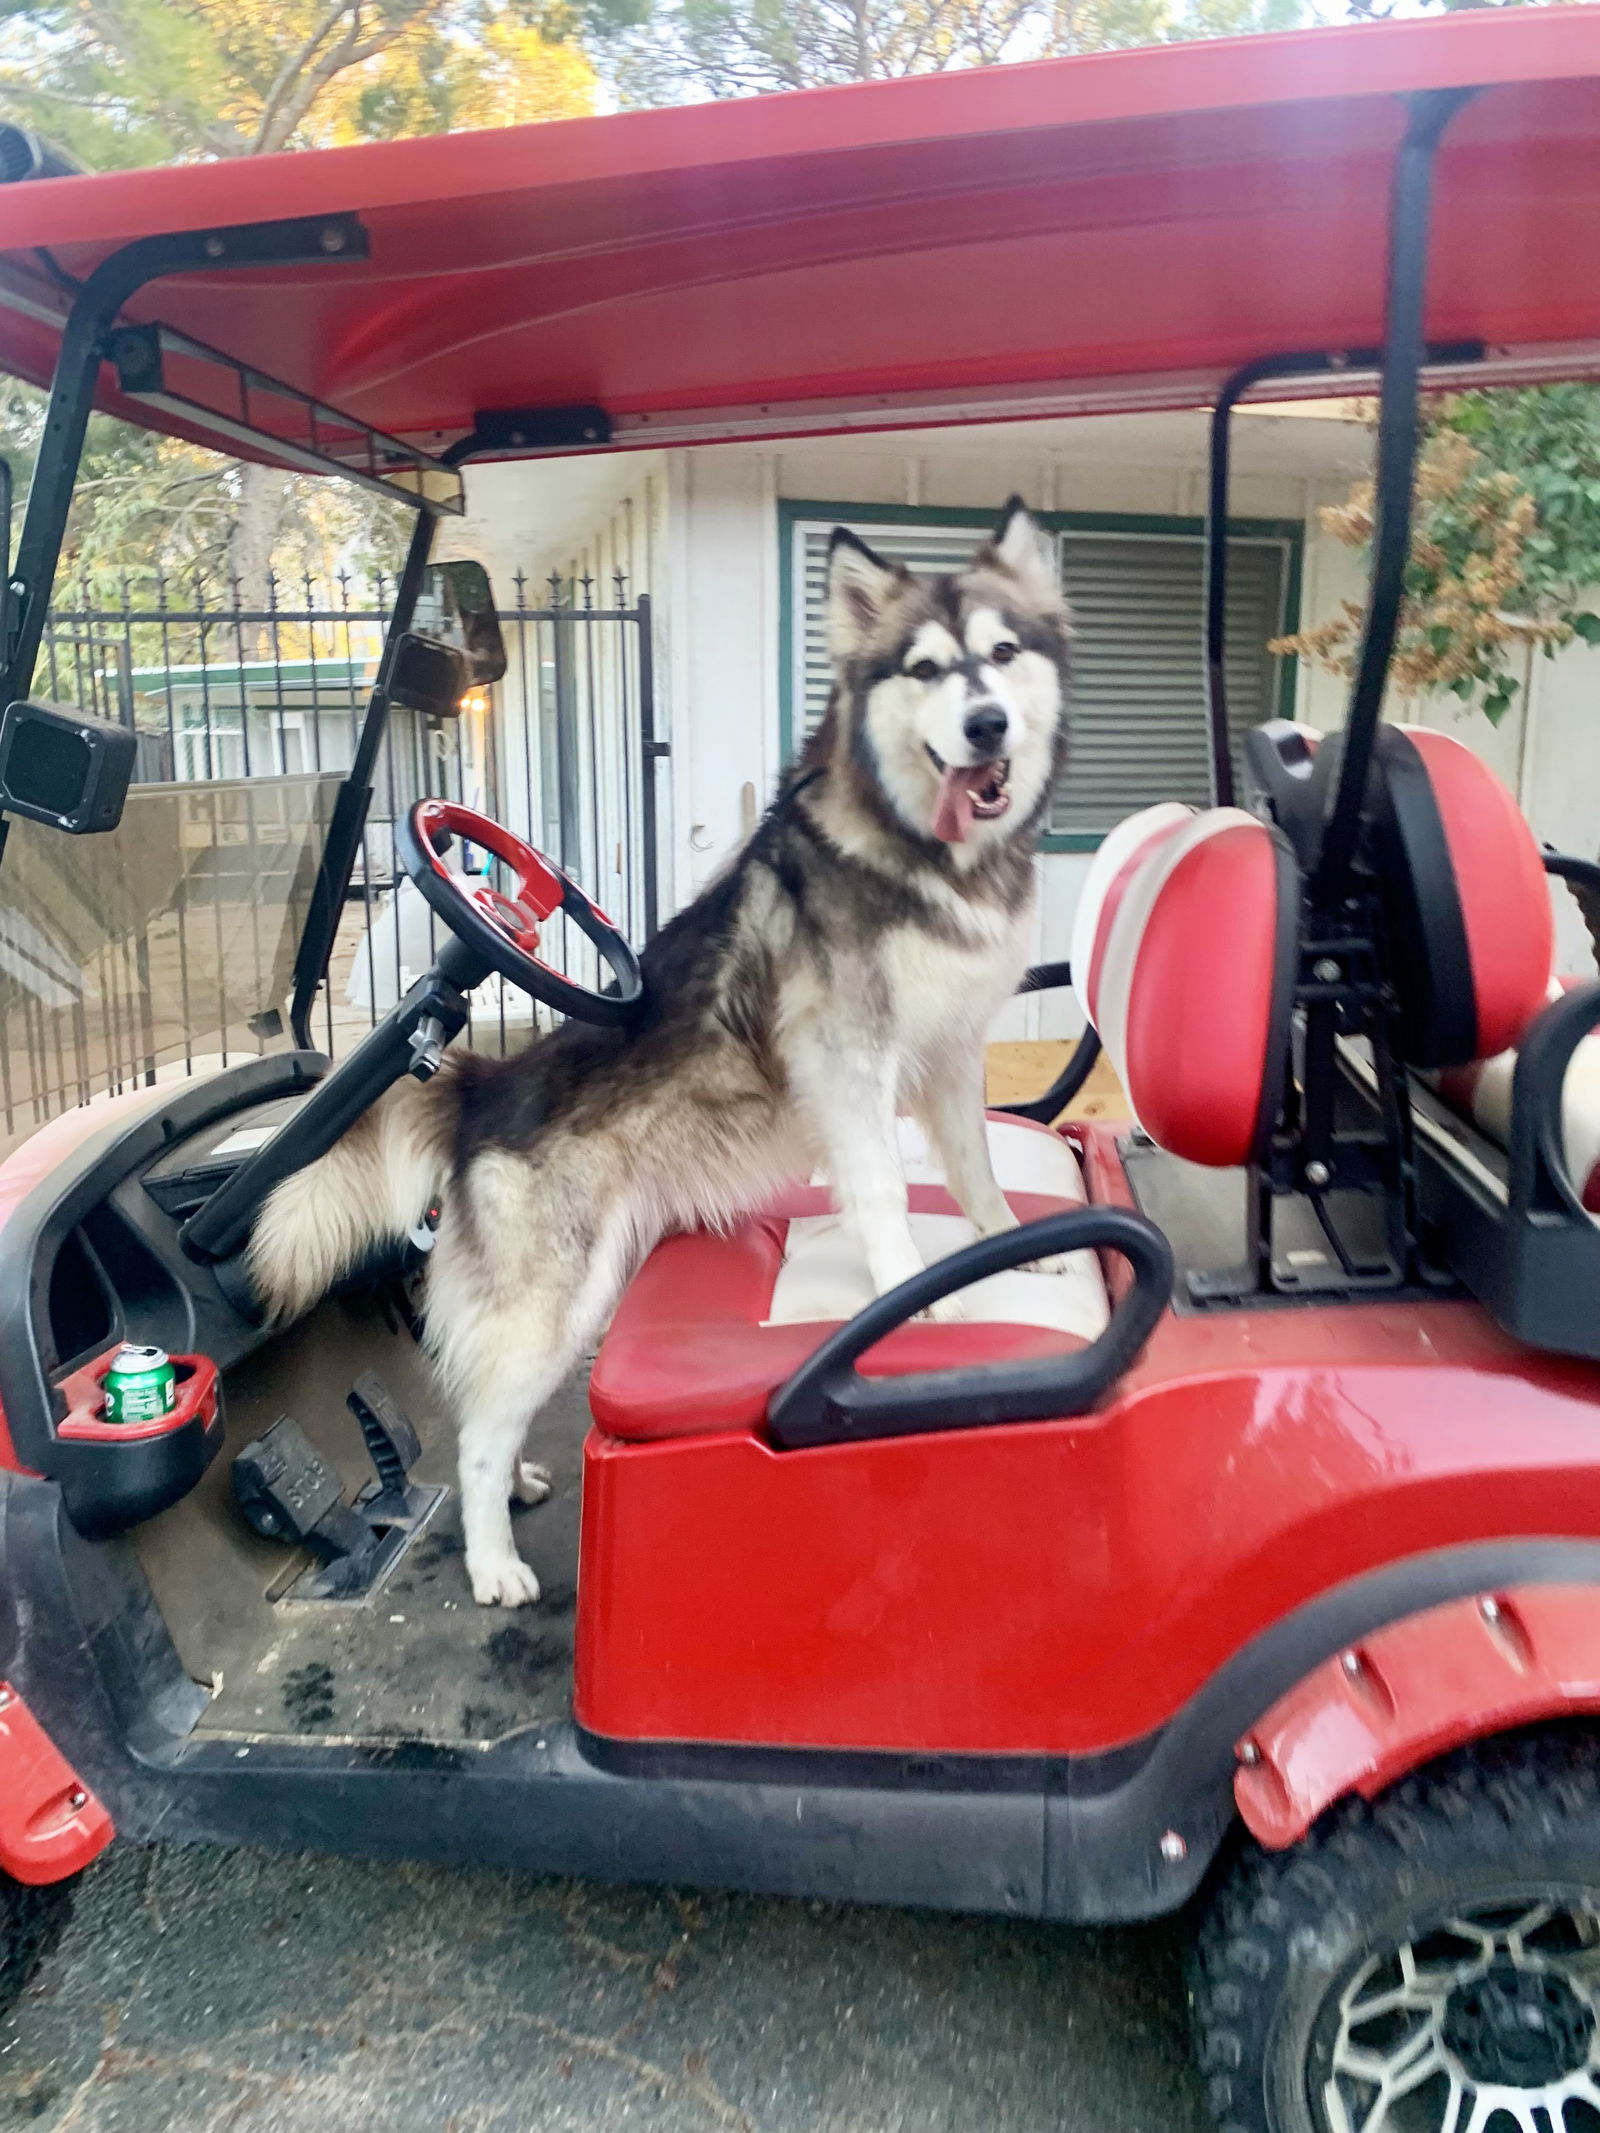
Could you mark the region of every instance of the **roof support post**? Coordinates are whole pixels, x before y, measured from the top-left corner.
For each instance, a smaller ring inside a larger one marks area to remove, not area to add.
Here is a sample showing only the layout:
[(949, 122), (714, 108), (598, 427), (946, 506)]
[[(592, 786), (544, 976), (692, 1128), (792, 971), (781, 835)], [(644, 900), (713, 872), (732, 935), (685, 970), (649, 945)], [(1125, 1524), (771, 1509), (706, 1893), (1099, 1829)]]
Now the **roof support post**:
[(1267, 380), (1376, 367), (1377, 350), (1359, 350), (1347, 356), (1332, 352), (1267, 356), (1240, 367), (1225, 380), (1212, 409), (1209, 428), (1209, 467), (1204, 559), (1205, 634), (1204, 671), (1210, 765), (1211, 804), (1216, 807), (1233, 806), (1235, 793), (1225, 665), (1229, 552), (1228, 541), (1232, 416), (1241, 397)]
[[(1381, 369), (1383, 350), (1365, 347), (1345, 351), (1328, 350), (1261, 357), (1237, 369), (1224, 383), (1213, 406), (1209, 428), (1209, 465), (1205, 544), (1205, 679), (1212, 805), (1229, 807), (1235, 800), (1225, 662), (1229, 557), (1228, 534), (1231, 465), (1231, 422), (1238, 403), (1257, 386), (1276, 379), (1323, 377), (1345, 380)], [(1433, 344), (1424, 351), (1427, 365), (1456, 367), (1481, 361), (1486, 350), (1480, 340)]]
[(350, 770), (339, 789), (296, 958), (290, 1020), (295, 1043), (304, 1050), (312, 1047), (311, 1012), (318, 987), (326, 974), (344, 901), (349, 891), (368, 816), (377, 755), (388, 724), (392, 673), (400, 642), (410, 627), (433, 540), (436, 514), (425, 508), (418, 510), (386, 632), (383, 649)]
[(1313, 888), (1316, 904), (1325, 911), (1336, 906), (1347, 891), (1371, 758), (1397, 632), (1409, 551), (1413, 483), (1419, 426), (1418, 393), (1425, 354), (1424, 333), (1429, 226), (1435, 158), (1445, 128), (1475, 89), (1430, 91), (1412, 99), (1407, 129), (1398, 152), (1391, 194), (1387, 296), (1375, 487), (1373, 556), (1366, 619), (1346, 723), (1338, 787), (1323, 836)]

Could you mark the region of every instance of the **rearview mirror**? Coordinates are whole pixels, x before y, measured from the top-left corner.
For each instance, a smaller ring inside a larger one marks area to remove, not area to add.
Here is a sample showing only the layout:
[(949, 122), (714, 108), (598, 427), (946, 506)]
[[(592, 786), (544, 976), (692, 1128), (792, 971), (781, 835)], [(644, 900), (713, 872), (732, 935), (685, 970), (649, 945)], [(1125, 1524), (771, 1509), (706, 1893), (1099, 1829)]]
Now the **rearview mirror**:
[(506, 654), (487, 573), (478, 562), (460, 561), (428, 565), (416, 604), (412, 624), (397, 645), (390, 680), (391, 701), (436, 717), (457, 716), (466, 693), (502, 678), (507, 668)]

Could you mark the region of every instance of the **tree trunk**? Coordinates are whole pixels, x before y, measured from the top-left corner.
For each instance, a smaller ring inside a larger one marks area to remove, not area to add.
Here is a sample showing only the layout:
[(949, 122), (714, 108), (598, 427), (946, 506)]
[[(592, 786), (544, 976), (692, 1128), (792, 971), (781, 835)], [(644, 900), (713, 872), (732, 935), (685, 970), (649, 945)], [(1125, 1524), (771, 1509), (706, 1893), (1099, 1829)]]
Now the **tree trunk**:
[[(246, 462), (240, 466), (240, 505), (229, 542), (228, 561), (241, 609), (262, 612), (269, 607), (272, 558), (287, 498), (287, 476), (278, 470)], [(247, 643), (253, 633), (259, 656), (269, 639), (265, 625), (258, 625), (246, 635)]]

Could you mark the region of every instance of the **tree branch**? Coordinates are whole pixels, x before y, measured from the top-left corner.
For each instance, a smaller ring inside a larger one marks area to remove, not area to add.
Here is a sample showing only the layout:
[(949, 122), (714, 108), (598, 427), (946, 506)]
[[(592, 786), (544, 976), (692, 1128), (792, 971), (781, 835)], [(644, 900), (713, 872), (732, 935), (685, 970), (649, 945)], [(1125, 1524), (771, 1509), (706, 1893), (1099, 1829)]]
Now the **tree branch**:
[[(292, 84), (350, 8), (350, 0), (334, 0), (302, 45), (284, 61), (269, 90), (249, 153), (260, 154), (282, 144), (276, 135), (276, 121), (282, 104)], [(293, 130), (291, 125), (282, 137)], [(355, 2), (359, 17), (359, 0)]]
[[(279, 100), (273, 137), (254, 152), (265, 152), (285, 144), (310, 110), (324, 87), (341, 73), (389, 49), (428, 11), (434, 0), (416, 0), (403, 14), (373, 34), (363, 38), (362, 0), (345, 0), (331, 13), (332, 21), (349, 12), (351, 20), (344, 37), (300, 79), (298, 86)], [(305, 65), (304, 49), (299, 64)]]

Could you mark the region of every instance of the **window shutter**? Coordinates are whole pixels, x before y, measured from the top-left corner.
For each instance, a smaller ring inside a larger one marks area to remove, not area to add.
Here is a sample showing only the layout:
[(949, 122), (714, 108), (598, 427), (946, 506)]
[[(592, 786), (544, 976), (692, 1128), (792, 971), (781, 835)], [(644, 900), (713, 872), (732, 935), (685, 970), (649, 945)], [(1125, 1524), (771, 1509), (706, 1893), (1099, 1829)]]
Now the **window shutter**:
[[(805, 618), (798, 646), (796, 702), (799, 715), (796, 741), (811, 734), (825, 712), (832, 683), (832, 667), (827, 645), (824, 608), (828, 547), (835, 521), (800, 523), (795, 528), (794, 562), (799, 581), (795, 589), (794, 613)], [(885, 558), (904, 562), (913, 572), (935, 576), (962, 569), (984, 537), (983, 529), (975, 527), (878, 526), (863, 520), (850, 528)]]
[[(1056, 796), (1051, 827), (1061, 832), (1103, 832), (1134, 810), (1169, 798), (1204, 806), (1210, 797), (1203, 669), (1203, 550), (1199, 538), (1063, 534), (1061, 567), (1076, 631), (1071, 745), (1067, 771)], [(1276, 712), (1277, 662), (1264, 645), (1283, 630), (1288, 545), (1281, 539), (1239, 537), (1230, 544), (1227, 679), (1231, 727), (1236, 738)]]
[[(1166, 798), (1204, 804), (1210, 796), (1203, 679), (1203, 549), (1198, 535), (1061, 534), (1060, 563), (1075, 625), (1073, 735), (1068, 771), (1057, 794), (1050, 827), (1055, 831), (1101, 834), (1134, 810)], [(1264, 645), (1287, 626), (1288, 543), (1280, 537), (1240, 536), (1231, 543), (1228, 632), (1229, 705), (1235, 735), (1274, 715), (1278, 664)], [(832, 679), (823, 612), (828, 541), (835, 520), (796, 523), (792, 559), (796, 630), (794, 692), (799, 738), (813, 731), (825, 710)], [(982, 529), (969, 526), (878, 526), (864, 516), (851, 527), (881, 553), (929, 575), (962, 568), (982, 538)]]

